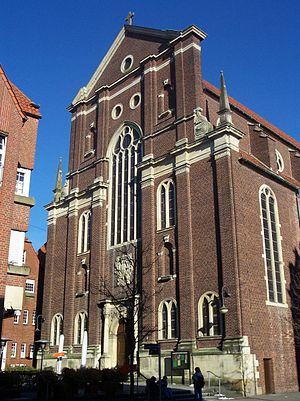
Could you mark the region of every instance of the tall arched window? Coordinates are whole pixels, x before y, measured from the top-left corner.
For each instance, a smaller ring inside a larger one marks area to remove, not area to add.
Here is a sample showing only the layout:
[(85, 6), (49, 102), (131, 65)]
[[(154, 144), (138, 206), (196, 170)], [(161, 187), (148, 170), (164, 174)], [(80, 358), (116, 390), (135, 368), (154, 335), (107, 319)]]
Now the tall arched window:
[(82, 253), (86, 252), (90, 250), (91, 229), (91, 213), (90, 211), (86, 211), (81, 214), (79, 221), (78, 242), (78, 253)]
[(111, 166), (110, 176), (111, 180), (110, 229), (110, 245), (113, 246), (137, 239), (137, 197), (138, 189), (137, 164), (141, 161), (142, 155), (141, 135), (137, 128), (130, 125), (125, 125), (120, 132), (115, 146), (112, 151)]
[(157, 223), (158, 229), (162, 229), (167, 228), (175, 224), (175, 189), (174, 184), (172, 180), (166, 180), (159, 185), (157, 192)]
[(285, 303), (284, 279), (283, 266), (283, 262), (281, 244), (280, 227), (277, 204), (275, 196), (272, 190), (266, 186), (262, 186), (260, 190), (260, 199), (261, 215), (262, 231), (264, 251), (264, 255), (266, 274), (268, 301), (278, 303)]
[(59, 345), (59, 338), (60, 336), (63, 332), (63, 316), (60, 314), (55, 314), (52, 319), (51, 325), (50, 344), (53, 345)]
[(87, 313), (86, 311), (82, 311), (78, 313), (75, 318), (74, 333), (74, 344), (82, 344), (83, 340), (83, 335), (85, 330), (86, 332), (87, 328)]
[(159, 305), (158, 318), (158, 331), (159, 339), (173, 339), (177, 337), (177, 305), (175, 300), (165, 300)]
[(207, 292), (201, 296), (198, 306), (198, 334), (201, 336), (213, 336), (220, 335), (221, 332), (220, 327), (219, 299), (217, 294), (213, 292)]

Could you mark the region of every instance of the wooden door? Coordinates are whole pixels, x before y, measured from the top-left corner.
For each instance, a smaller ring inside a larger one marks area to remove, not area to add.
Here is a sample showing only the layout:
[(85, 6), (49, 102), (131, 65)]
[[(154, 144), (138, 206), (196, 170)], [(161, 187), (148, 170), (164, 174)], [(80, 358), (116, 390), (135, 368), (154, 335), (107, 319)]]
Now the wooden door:
[(273, 362), (271, 358), (266, 358), (262, 361), (264, 361), (264, 367), (265, 387), (265, 393), (268, 394), (275, 393), (274, 377), (273, 366)]

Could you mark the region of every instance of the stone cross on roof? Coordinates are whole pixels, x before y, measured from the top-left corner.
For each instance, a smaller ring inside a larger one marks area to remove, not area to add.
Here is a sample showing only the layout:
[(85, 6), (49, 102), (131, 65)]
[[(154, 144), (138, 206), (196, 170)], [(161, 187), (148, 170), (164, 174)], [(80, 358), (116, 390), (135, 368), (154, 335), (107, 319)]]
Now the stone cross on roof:
[(133, 23), (133, 18), (135, 14), (134, 13), (134, 12), (129, 11), (129, 12), (125, 20), (125, 22), (126, 20), (128, 25), (132, 25)]

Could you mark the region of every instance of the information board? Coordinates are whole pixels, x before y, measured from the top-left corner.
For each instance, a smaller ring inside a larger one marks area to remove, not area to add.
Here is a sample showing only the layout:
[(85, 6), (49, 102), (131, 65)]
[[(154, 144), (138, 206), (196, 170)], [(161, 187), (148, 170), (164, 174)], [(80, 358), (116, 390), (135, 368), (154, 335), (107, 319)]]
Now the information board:
[(183, 351), (181, 352), (172, 352), (171, 355), (171, 368), (174, 370), (179, 370), (190, 369), (190, 355), (188, 351)]

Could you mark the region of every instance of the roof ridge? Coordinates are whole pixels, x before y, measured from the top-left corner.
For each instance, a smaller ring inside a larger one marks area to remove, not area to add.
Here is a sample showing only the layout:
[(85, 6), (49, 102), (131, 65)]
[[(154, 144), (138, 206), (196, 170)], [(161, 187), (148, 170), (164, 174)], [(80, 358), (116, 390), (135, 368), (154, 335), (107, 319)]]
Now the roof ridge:
[[(246, 114), (254, 120), (258, 122), (278, 136), (282, 139), (288, 142), (299, 149), (300, 149), (300, 144), (298, 141), (281, 130), (247, 107), (233, 98), (229, 96), (229, 101), (231, 105)], [(204, 88), (210, 91), (219, 97), (220, 94), (220, 90), (212, 84), (205, 80), (202, 80)]]
[(24, 113), (19, 103), (16, 95), (13, 89), (11, 84), (12, 84), (7, 77), (3, 67), (0, 63), (0, 76), (2, 76), (3, 81), (12, 97), (13, 101), (14, 102), (16, 106), (18, 111), (22, 118), (26, 118)]

